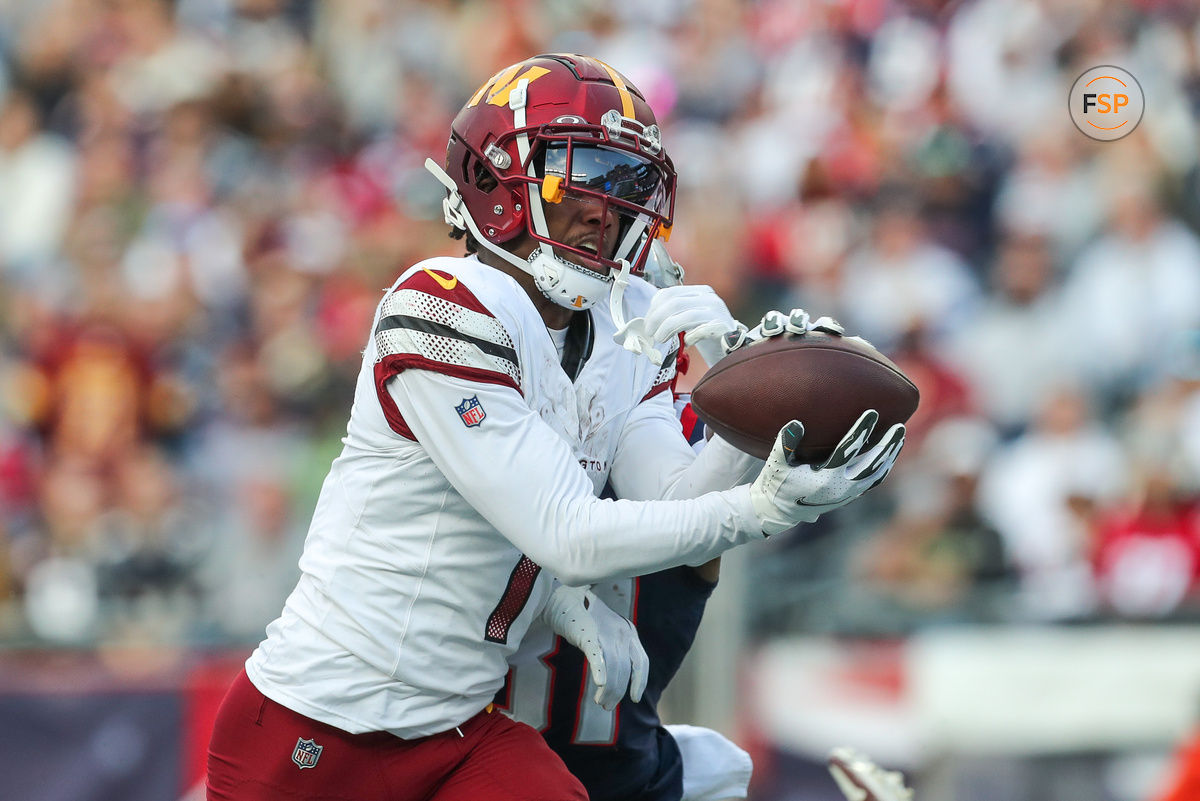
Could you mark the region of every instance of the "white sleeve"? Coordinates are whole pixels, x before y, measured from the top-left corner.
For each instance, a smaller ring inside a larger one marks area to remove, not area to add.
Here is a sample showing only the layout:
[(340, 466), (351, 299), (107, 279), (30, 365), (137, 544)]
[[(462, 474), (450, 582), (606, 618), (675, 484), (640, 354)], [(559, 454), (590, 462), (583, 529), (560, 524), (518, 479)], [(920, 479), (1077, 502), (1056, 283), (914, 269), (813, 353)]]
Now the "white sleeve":
[(696, 498), (707, 493), (724, 490), (750, 482), (757, 476), (763, 465), (763, 461), (741, 452), (715, 435), (698, 455), (684, 437), (669, 393), (661, 393), (640, 403), (632, 412), (620, 436), (609, 480), (618, 498), (643, 500)]
[[(688, 501), (613, 501), (596, 498), (591, 482), (566, 443), (510, 387), (467, 380), (425, 370), (409, 370), (388, 381), (387, 388), (402, 416), (431, 459), (465, 500), (523, 553), (568, 585), (585, 585), (612, 576), (640, 575), (687, 563), (704, 562), (739, 544), (764, 538), (746, 486)], [(486, 415), (478, 425), (467, 427), (455, 407), (474, 395)]]

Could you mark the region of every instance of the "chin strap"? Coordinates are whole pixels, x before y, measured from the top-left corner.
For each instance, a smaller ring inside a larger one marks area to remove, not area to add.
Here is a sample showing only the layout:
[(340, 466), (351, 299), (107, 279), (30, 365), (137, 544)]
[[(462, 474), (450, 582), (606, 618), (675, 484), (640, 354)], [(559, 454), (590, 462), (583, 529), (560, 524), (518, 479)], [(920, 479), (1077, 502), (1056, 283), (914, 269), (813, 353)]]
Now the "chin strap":
[(620, 259), (621, 269), (614, 277), (614, 283), (609, 295), (610, 314), (617, 329), (613, 336), (613, 340), (627, 350), (645, 356), (658, 367), (662, 365), (665, 356), (658, 350), (645, 328), (645, 319), (641, 317), (626, 322), (624, 317), (623, 296), (630, 281), (631, 267), (628, 260)]

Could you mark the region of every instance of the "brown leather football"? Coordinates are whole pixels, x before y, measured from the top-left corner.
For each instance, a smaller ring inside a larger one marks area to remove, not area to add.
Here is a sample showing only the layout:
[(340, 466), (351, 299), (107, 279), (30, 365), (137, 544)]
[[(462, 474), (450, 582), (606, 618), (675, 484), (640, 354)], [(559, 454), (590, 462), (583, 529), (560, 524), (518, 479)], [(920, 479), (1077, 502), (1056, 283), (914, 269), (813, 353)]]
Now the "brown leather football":
[(691, 403), (698, 416), (726, 441), (747, 453), (766, 459), (780, 429), (793, 418), (801, 421), (806, 431), (799, 447), (799, 461), (812, 464), (823, 462), (865, 409), (875, 409), (880, 415), (868, 444), (877, 443), (893, 424), (908, 421), (920, 402), (918, 388), (888, 359), (862, 339), (813, 332), (800, 336), (786, 333), (742, 348), (723, 358), (702, 377), (692, 392)]

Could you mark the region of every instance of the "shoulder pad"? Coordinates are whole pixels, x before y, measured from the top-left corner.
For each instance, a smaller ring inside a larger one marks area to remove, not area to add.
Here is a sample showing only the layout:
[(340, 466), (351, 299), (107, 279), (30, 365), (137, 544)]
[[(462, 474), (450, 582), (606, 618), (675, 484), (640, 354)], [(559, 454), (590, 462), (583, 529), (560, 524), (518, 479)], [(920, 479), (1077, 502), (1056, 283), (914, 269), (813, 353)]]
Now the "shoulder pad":
[(396, 286), (383, 301), (375, 334), (379, 362), (388, 364), (387, 377), (411, 367), (430, 370), (468, 379), (508, 385), (520, 391), (521, 373), (517, 352), (506, 328), (470, 290), (453, 274), (440, 270), (425, 268), (417, 271)]

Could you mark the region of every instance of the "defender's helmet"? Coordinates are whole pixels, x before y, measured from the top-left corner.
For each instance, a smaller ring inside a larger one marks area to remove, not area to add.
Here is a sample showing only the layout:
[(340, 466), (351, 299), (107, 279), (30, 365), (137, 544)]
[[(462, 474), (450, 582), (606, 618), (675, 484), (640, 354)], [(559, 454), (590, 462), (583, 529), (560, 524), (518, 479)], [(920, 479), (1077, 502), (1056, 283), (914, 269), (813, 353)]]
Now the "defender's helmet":
[[(676, 174), (664, 149), (654, 115), (641, 93), (609, 65), (584, 55), (552, 54), (533, 57), (496, 73), (472, 96), (454, 120), (444, 167), (462, 200), (456, 211), (448, 202), (447, 219), (460, 228), (472, 228), (481, 245), (493, 251), (525, 232), (541, 244), (524, 268), (534, 275), (540, 288), (550, 299), (570, 308), (587, 308), (603, 296), (624, 259), (635, 273), (643, 268), (655, 237), (668, 238), (672, 219)], [(618, 223), (596, 253), (552, 239), (545, 224), (544, 206), (572, 197), (600, 202), (603, 218), (614, 212)], [(555, 249), (610, 268), (607, 276), (560, 259)]]

